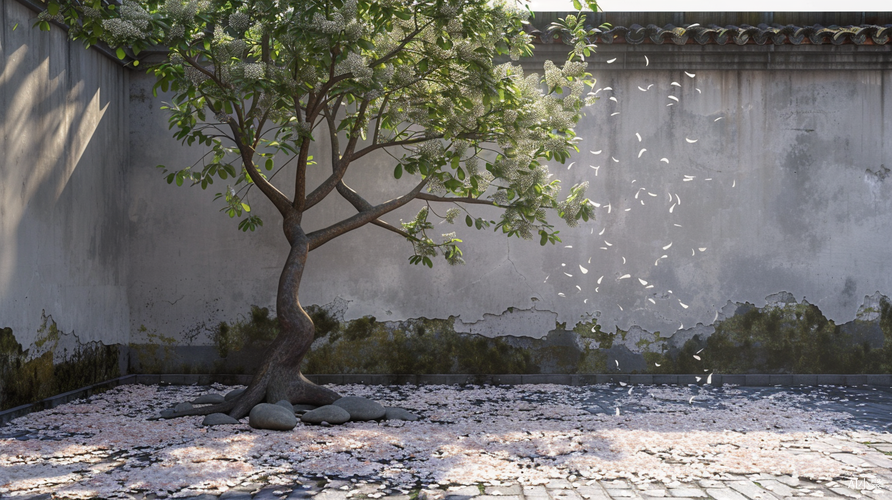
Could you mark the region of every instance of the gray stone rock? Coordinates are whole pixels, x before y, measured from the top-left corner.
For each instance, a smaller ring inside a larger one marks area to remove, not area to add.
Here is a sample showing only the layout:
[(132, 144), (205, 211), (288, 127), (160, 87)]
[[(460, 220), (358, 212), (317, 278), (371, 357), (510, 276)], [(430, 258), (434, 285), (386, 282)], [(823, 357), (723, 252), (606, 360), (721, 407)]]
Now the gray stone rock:
[(202, 425), (206, 426), (239, 424), (239, 421), (233, 418), (226, 414), (222, 413), (213, 413), (206, 416), (202, 422)]
[(161, 410), (160, 415), (161, 418), (168, 418), (172, 417), (175, 413), (175, 412), (174, 408), (166, 408), (168, 409)]
[(243, 393), (244, 393), (246, 389), (238, 389), (231, 391), (224, 396), (224, 400), (227, 401), (231, 401), (239, 397)]
[(225, 402), (225, 397), (220, 394), (204, 394), (195, 399), (190, 402), (193, 404), (217, 404)]
[(262, 403), (255, 406), (251, 411), (249, 415), (249, 424), (252, 428), (274, 430), (291, 430), (296, 426), (297, 420), (293, 412), (290, 412), (281, 406), (276, 404)]
[(193, 405), (187, 402), (177, 404), (174, 408), (174, 411), (178, 413), (190, 410), (194, 408)]
[(305, 423), (318, 424), (325, 422), (332, 424), (341, 424), (351, 420), (350, 413), (346, 410), (338, 406), (330, 405), (326, 405), (307, 412), (301, 416), (301, 421)]
[(387, 412), (383, 406), (376, 402), (365, 398), (353, 396), (347, 396), (337, 400), (332, 404), (346, 410), (349, 414), (352, 421), (360, 421), (375, 420), (383, 418)]
[(294, 406), (293, 404), (294, 411), (297, 413), (304, 413), (315, 409), (319, 407), (315, 405), (303, 404), (295, 404)]
[(419, 420), (420, 417), (413, 413), (412, 413), (405, 409), (396, 407), (385, 407), (385, 413), (384, 420), (394, 420), (415, 421)]
[(293, 414), (295, 413), (294, 408), (289, 401), (285, 400), (281, 400), (274, 403), (277, 405), (281, 406)]

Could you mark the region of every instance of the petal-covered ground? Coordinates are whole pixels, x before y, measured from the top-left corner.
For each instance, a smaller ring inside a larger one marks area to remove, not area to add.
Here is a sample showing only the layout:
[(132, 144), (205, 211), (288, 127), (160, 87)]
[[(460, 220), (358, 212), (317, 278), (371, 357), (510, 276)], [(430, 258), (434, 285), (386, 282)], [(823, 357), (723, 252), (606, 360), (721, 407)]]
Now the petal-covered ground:
[[(701, 387), (634, 387), (531, 385), (507, 387), (475, 386), (330, 386), (342, 394), (370, 397), (387, 406), (405, 407), (423, 417), (420, 421), (352, 422), (338, 427), (299, 425), (289, 432), (252, 430), (245, 419), (239, 425), (201, 427), (202, 416), (148, 421), (161, 410), (208, 392), (226, 393), (234, 387), (154, 386), (128, 385), (85, 399), (23, 417), (0, 429), (0, 494), (16, 496), (51, 492), (62, 498), (112, 498), (139, 491), (165, 491), (176, 497), (205, 493), (218, 494), (243, 483), (292, 484), (307, 476), (351, 477), (384, 482), (395, 488), (476, 483), (495, 480), (534, 485), (573, 475), (591, 479), (627, 478), (636, 481), (691, 481), (757, 472), (794, 475), (822, 481), (845, 476), (856, 468), (831, 458), (825, 449), (858, 454), (867, 449), (862, 443), (870, 433), (853, 433), (847, 424), (850, 414), (822, 410), (814, 404), (805, 409), (802, 403), (809, 396), (785, 391), (754, 399), (727, 387), (720, 391)], [(599, 395), (612, 394), (612, 408), (592, 403)]]

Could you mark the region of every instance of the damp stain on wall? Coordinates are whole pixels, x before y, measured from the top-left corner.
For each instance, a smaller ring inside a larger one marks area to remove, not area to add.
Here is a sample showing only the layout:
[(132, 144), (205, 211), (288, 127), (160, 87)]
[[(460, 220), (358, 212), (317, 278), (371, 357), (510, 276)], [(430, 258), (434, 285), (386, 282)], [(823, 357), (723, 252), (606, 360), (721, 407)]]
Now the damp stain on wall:
[(17, 340), (12, 329), (8, 327), (0, 328), (0, 411), (25, 404), (29, 404), (54, 395), (114, 378), (120, 376), (120, 346), (91, 342), (81, 343), (74, 333), (61, 332), (54, 319), (44, 313), (37, 331), (38, 336), (30, 347), (26, 350)]

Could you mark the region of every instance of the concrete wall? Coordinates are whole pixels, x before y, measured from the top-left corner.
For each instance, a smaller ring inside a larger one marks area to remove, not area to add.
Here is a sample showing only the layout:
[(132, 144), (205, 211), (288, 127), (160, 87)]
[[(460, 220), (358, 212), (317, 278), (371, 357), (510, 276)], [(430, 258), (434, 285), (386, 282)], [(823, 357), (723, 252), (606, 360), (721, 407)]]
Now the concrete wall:
[[(407, 264), (411, 249), (395, 235), (371, 226), (330, 242), (311, 255), (301, 292), (304, 303), (324, 305), (345, 322), (370, 315), (385, 323), (420, 318), (446, 320), (457, 332), (538, 339), (594, 321), (632, 355), (678, 349), (694, 335), (709, 336), (715, 323), (733, 317), (745, 302), (758, 308), (811, 303), (838, 326), (870, 313), (877, 321), (880, 295), (892, 293), (892, 249), (887, 243), (892, 226), (889, 170), (892, 139), (892, 72), (872, 69), (846, 46), (817, 53), (810, 47), (722, 48), (741, 52), (710, 70), (685, 51), (712, 51), (710, 57), (722, 59), (712, 47), (625, 47), (608, 47), (592, 60), (601, 99), (576, 128), (583, 140), (571, 166), (552, 165), (554, 173), (567, 184), (588, 179), (591, 199), (600, 204), (597, 220), (573, 229), (560, 226), (563, 243), (553, 247), (444, 224), (442, 233), (456, 230), (465, 243), (467, 265), (455, 268), (440, 263), (432, 270)], [(163, 98), (152, 99), (150, 78), (136, 74), (131, 81), (131, 145), (134, 161), (131, 208), (134, 231), (130, 295), (132, 327), (197, 345), (208, 345), (217, 322), (247, 314), (249, 304), (271, 306), (286, 245), (267, 203), (255, 196), (269, 223), (255, 234), (243, 234), (208, 203), (214, 191), (167, 187), (155, 167), (160, 162), (173, 167), (191, 164), (200, 151), (185, 150), (167, 137), (165, 115), (158, 109)], [(392, 163), (379, 156), (347, 180), (361, 192), (385, 191), (392, 180)], [(308, 224), (316, 227), (351, 213), (345, 202), (321, 205)], [(321, 171), (329, 168), (326, 143), (315, 150)], [(770, 65), (771, 58), (790, 58), (796, 71)], [(412, 216), (417, 206), (386, 218), (393, 223)], [(733, 62), (746, 54), (749, 66), (773, 69), (738, 69)], [(882, 334), (875, 328), (872, 343), (883, 346)], [(889, 57), (884, 47), (864, 57)], [(628, 369), (645, 370), (639, 355)], [(577, 346), (598, 346), (576, 336)]]
[[(68, 42), (66, 33), (57, 28), (47, 34), (31, 28), (36, 15), (17, 2), (0, 3), (0, 127), (0, 329), (4, 329), (4, 364), (0, 383), (6, 396), (14, 383), (22, 383), (21, 377), (5, 370), (13, 368), (21, 347), (25, 360), (48, 355), (58, 364), (75, 356), (97, 354), (98, 345), (127, 344), (130, 327), (126, 287), (128, 279), (126, 211), (127, 105), (128, 74), (119, 65), (96, 52)], [(44, 380), (42, 392), (57, 390), (52, 380)]]

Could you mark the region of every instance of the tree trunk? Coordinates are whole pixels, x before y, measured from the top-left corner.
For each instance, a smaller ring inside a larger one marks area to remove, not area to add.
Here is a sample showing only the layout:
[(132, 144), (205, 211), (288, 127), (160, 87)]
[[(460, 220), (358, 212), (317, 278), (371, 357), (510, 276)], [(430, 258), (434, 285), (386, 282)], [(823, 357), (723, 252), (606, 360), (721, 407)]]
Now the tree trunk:
[(311, 319), (300, 304), (298, 291), (309, 250), (309, 240), (299, 225), (286, 217), (285, 222), (285, 232), (291, 248), (279, 280), (277, 296), (277, 318), (279, 325), (279, 334), (269, 347), (264, 357), (264, 361), (245, 392), (236, 400), (222, 404), (180, 412), (170, 416), (203, 415), (225, 411), (237, 419), (246, 416), (255, 405), (263, 401), (274, 403), (283, 399), (295, 404), (328, 405), (341, 397), (338, 393), (309, 381), (300, 373), (300, 365), (314, 340), (315, 328)]

